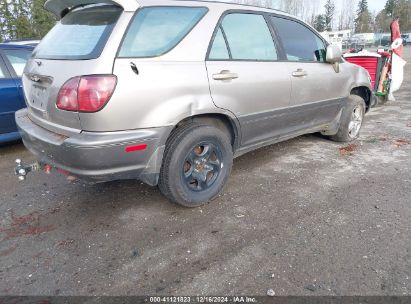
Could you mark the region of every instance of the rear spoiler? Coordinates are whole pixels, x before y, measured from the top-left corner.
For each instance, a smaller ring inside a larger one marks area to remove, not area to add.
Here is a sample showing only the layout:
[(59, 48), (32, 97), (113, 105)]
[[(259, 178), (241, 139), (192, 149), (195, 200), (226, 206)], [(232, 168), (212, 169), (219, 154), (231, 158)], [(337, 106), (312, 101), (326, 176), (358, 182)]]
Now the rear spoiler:
[(135, 11), (139, 6), (137, 0), (47, 0), (44, 6), (46, 10), (50, 11), (60, 19), (69, 12), (72, 8), (77, 7), (82, 5), (95, 4), (110, 4), (122, 7), (126, 11)]

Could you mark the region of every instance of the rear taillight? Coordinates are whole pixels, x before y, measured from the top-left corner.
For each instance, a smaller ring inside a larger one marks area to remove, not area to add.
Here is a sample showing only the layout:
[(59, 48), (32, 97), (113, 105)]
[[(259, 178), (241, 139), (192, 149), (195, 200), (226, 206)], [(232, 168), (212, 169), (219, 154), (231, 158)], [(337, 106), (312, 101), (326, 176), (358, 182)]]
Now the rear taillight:
[(116, 76), (112, 75), (106, 76), (88, 76), (76, 77), (71, 79), (65, 83), (59, 92), (56, 105), (61, 110), (91, 113), (99, 111), (105, 106), (110, 99), (116, 86), (117, 80)]
[(70, 111), (78, 111), (78, 86), (80, 81), (80, 77), (75, 77), (77, 78), (73, 78), (66, 82), (60, 90), (57, 100), (57, 107), (60, 109)]

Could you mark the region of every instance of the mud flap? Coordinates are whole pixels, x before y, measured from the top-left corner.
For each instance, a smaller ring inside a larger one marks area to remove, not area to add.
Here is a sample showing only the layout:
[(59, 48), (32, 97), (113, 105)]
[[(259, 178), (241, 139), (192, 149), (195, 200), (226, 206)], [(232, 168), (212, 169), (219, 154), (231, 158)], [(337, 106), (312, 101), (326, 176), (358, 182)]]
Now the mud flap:
[(165, 149), (165, 145), (157, 148), (155, 152), (154, 152), (147, 165), (147, 166), (141, 175), (140, 178), (141, 181), (149, 185), (154, 187), (158, 185), (159, 180), (159, 176), (162, 164), (163, 157)]

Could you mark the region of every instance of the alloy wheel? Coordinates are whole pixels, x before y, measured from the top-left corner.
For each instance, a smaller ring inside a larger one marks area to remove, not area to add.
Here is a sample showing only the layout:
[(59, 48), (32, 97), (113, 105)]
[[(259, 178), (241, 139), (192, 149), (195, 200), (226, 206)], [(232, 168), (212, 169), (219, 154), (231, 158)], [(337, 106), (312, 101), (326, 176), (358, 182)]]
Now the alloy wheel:
[(201, 192), (211, 188), (218, 178), (223, 167), (221, 150), (216, 144), (209, 142), (205, 142), (195, 146), (188, 154), (183, 165), (182, 175), (183, 179), (190, 190), (197, 192)]
[(354, 109), (351, 116), (351, 120), (348, 127), (349, 131), (349, 137), (353, 139), (357, 137), (359, 133), (363, 122), (364, 114), (363, 109), (360, 104), (354, 108)]

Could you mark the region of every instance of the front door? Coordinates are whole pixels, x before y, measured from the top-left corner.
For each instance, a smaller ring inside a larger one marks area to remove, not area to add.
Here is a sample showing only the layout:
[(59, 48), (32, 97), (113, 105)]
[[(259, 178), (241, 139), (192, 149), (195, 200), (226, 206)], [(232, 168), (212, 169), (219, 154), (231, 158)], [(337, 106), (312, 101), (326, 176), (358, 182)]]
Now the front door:
[(278, 62), (279, 58), (275, 41), (264, 16), (260, 14), (234, 11), (229, 13), (224, 16), (216, 31), (207, 59), (207, 67), (211, 93), (214, 102), (216, 106), (230, 111), (236, 115), (240, 122), (242, 131), (242, 146), (250, 146), (273, 138), (285, 132), (286, 118), (283, 112), (288, 108), (290, 103), (291, 81), (287, 73), (287, 68), (284, 63)]
[(342, 71), (337, 74), (331, 64), (326, 63), (326, 47), (324, 41), (307, 26), (295, 20), (277, 16), (272, 16), (271, 21), (282, 43), (286, 58), (287, 72), (291, 79), (292, 83), (291, 105), (294, 109), (294, 113), (293, 120), (297, 128), (308, 129), (314, 128), (328, 123), (337, 117), (344, 103), (345, 98), (350, 94), (346, 90), (346, 84), (349, 79), (349, 74)]

